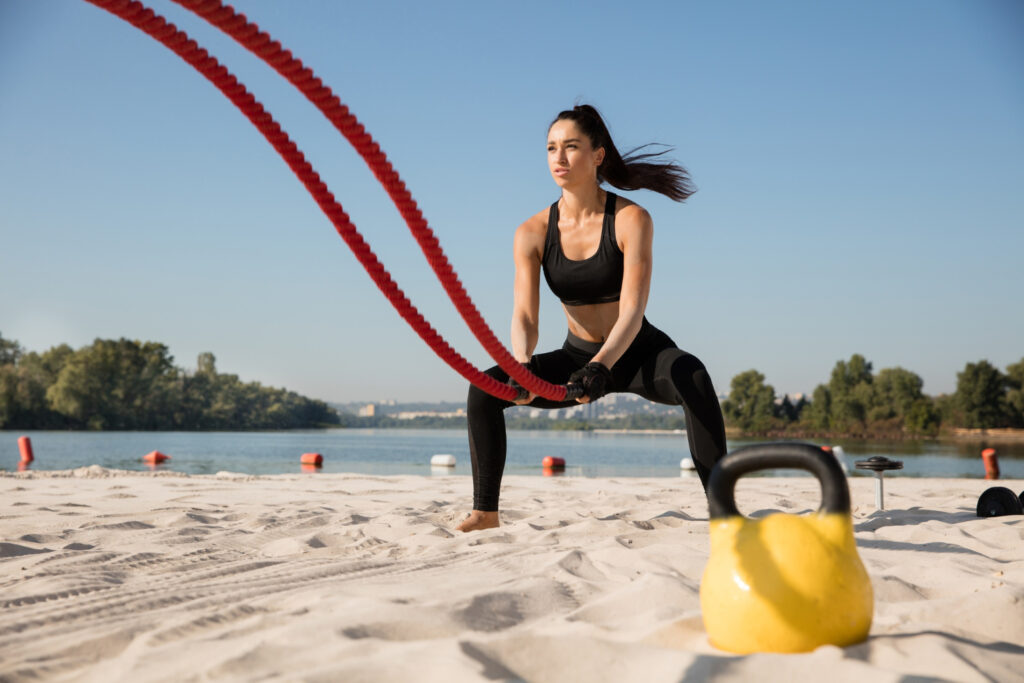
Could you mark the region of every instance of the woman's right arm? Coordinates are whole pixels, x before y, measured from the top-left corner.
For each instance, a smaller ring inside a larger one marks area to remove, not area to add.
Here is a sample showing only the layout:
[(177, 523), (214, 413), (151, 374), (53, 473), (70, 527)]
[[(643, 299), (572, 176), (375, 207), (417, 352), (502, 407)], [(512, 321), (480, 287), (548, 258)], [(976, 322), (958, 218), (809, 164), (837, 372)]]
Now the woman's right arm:
[(525, 222), (517, 228), (514, 240), (514, 257), (515, 267), (514, 290), (514, 304), (511, 325), (511, 344), (514, 357), (521, 363), (528, 363), (538, 342), (539, 330), (539, 281), (546, 226), (542, 214), (538, 214)]

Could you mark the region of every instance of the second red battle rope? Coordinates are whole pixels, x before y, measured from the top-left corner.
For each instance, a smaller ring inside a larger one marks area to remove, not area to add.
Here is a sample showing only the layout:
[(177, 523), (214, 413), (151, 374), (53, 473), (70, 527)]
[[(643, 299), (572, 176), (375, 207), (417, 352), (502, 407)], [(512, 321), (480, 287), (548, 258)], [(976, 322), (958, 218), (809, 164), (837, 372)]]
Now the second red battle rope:
[[(131, 24), (165, 45), (209, 80), (255, 125), (298, 177), (376, 284), (403, 318), (441, 359), (474, 385), (499, 398), (513, 400), (517, 395), (515, 390), (483, 373), (455, 351), (420, 314), (390, 276), (337, 201), (294, 143), (264, 108), (228, 70), (175, 26), (139, 2), (126, 0), (87, 0)], [(530, 391), (553, 400), (565, 400), (566, 387), (552, 384), (535, 376), (518, 363), (496, 338), (472, 303), (407, 189), (377, 144), (336, 96), (297, 59), (231, 8), (215, 0), (196, 2), (182, 0), (182, 4), (219, 27), (269, 63), (305, 94), (350, 142), (366, 161), (395, 203), (449, 296), (473, 332), (501, 367)]]

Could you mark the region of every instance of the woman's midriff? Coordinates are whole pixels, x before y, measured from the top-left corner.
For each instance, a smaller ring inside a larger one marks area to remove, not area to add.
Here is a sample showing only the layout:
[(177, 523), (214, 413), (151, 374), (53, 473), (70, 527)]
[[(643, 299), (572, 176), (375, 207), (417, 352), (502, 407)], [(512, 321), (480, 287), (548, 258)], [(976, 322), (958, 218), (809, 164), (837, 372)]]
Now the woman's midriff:
[(619, 302), (612, 302), (579, 306), (562, 305), (566, 314), (569, 332), (584, 340), (597, 343), (604, 342), (618, 318), (619, 310)]

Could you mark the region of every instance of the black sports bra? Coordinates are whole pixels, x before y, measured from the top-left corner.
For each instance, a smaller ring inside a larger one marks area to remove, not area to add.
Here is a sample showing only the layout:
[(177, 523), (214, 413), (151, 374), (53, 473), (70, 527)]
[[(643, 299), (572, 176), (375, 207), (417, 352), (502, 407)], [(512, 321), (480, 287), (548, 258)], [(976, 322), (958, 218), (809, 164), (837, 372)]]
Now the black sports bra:
[(566, 305), (576, 306), (619, 301), (623, 276), (623, 254), (616, 241), (615, 230), (615, 215), (616, 195), (607, 192), (601, 239), (596, 253), (587, 259), (573, 260), (567, 258), (562, 249), (558, 224), (559, 214), (557, 201), (550, 206), (546, 241), (542, 261), (544, 276), (552, 292)]

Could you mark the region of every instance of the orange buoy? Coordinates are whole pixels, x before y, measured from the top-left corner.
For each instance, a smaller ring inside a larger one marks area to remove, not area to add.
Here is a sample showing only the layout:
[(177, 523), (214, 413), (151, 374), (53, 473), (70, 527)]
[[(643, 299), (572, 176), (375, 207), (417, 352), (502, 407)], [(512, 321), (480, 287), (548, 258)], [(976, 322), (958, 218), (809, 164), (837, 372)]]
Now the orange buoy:
[(143, 456), (142, 461), (151, 464), (160, 464), (167, 460), (171, 459), (171, 456), (165, 454), (155, 450)]
[(31, 443), (31, 439), (27, 436), (22, 436), (18, 438), (18, 443), (21, 461), (23, 463), (31, 463), (34, 459), (34, 455)]
[(546, 456), (542, 461), (542, 467), (553, 469), (565, 469), (565, 461), (563, 458), (551, 456)]
[(984, 448), (981, 453), (986, 472), (985, 479), (990, 480), (995, 480), (999, 479), (1000, 473), (998, 462), (996, 454), (996, 449), (992, 448)]
[(311, 465), (317, 467), (323, 466), (323, 456), (319, 453), (303, 453), (300, 459), (300, 463), (304, 465)]

